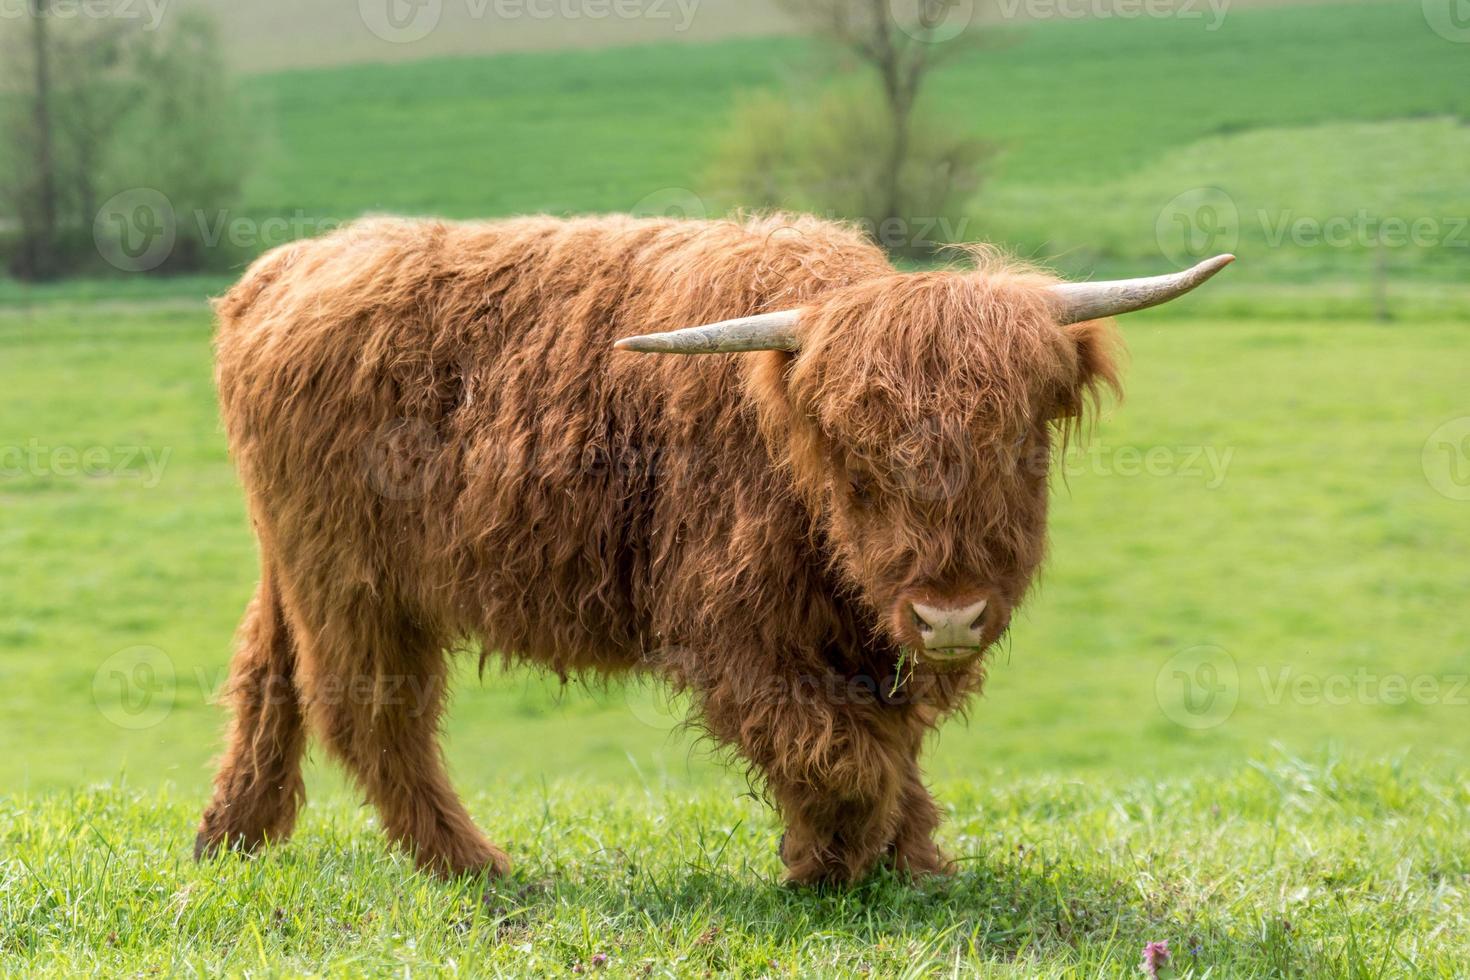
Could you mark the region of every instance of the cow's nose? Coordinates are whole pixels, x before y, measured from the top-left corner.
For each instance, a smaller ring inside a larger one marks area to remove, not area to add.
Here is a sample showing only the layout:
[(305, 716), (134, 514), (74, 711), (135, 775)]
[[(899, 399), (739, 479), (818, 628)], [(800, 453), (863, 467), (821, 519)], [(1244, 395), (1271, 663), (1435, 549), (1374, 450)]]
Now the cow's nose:
[(987, 600), (982, 599), (964, 606), (936, 606), (915, 602), (910, 605), (913, 624), (923, 642), (925, 649), (931, 651), (954, 650), (971, 650), (979, 648), (984, 630)]

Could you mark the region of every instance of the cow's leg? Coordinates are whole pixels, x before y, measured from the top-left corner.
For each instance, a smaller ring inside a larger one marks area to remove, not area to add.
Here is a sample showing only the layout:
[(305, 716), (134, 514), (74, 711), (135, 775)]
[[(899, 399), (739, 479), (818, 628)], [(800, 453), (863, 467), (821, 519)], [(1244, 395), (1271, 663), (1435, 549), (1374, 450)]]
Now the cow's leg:
[(899, 805), (899, 817), (896, 835), (887, 852), (886, 860), (893, 868), (901, 873), (917, 876), (954, 873), (954, 866), (934, 842), (933, 835), (941, 820), (940, 812), (922, 779), (916, 756), (905, 774)]
[[(842, 883), (860, 879), (882, 859), (900, 835), (908, 774), (913, 765), (910, 728), (902, 713), (844, 689), (830, 691), (823, 682), (792, 678), (756, 682), (729, 676), (703, 689), (704, 721), (717, 736), (732, 743), (758, 770), (786, 825), (780, 851), (789, 880), (797, 884)], [(913, 835), (923, 832), (922, 819), (913, 824)]]
[(225, 750), (215, 780), (213, 797), (205, 812), (195, 842), (196, 860), (222, 847), (252, 850), (267, 840), (280, 840), (290, 835), (305, 792), (300, 768), (304, 747), (304, 724), (295, 681), (296, 655), (294, 640), (274, 577), (267, 568), (240, 628), (225, 696), (233, 712)]
[(402, 616), (385, 616), (366, 603), (355, 603), (351, 615), (339, 615), (322, 624), (302, 643), (312, 668), (305, 690), (309, 719), (327, 746), (345, 765), (379, 814), (387, 835), (414, 858), (419, 867), (446, 876), (477, 873), (504, 874), (511, 868), (507, 855), (483, 837), (448, 781), (436, 732), (446, 690), (447, 659), (438, 640)]

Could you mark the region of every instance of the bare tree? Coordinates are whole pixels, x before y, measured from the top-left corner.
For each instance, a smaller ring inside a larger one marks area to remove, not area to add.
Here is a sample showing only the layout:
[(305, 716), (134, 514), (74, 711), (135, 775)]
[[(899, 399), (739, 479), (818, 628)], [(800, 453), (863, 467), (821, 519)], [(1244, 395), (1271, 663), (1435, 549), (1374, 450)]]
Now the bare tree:
[(74, 250), (77, 225), (95, 211), (95, 189), (107, 128), (119, 112), (101, 74), (116, 60), (114, 52), (123, 34), (117, 23), (101, 18), (67, 18), (57, 23), (56, 8), (44, 0), (28, 0), (15, 36), (7, 36), (3, 57), (16, 63), (18, 69), (0, 94), (0, 125), (5, 132), (0, 173), (0, 207), (13, 214), (19, 234), (13, 266), (25, 278), (46, 279), (66, 270), (68, 250)]
[(30, 0), (33, 92), (31, 113), (32, 137), (31, 141), (34, 188), (32, 196), (33, 209), (22, 217), (23, 226), (29, 219), (29, 227), (24, 229), (26, 262), (35, 277), (44, 278), (54, 274), (57, 263), (55, 252), (59, 214), (55, 162), (50, 57), (47, 29), (49, 15), (46, 0)]
[(877, 74), (893, 129), (882, 164), (883, 205), (875, 220), (905, 216), (901, 176), (910, 155), (915, 108), (924, 85), (933, 70), (948, 58), (974, 44), (977, 35), (967, 30), (951, 36), (953, 25), (945, 23), (956, 7), (956, 0), (913, 0), (913, 18), (899, 22), (893, 0), (780, 0), (786, 10), (818, 34), (844, 47)]
[[(231, 79), (222, 71), (217, 32), (207, 12), (187, 11), (172, 16), (167, 30), (151, 31), (134, 18), (63, 16), (58, 0), (26, 0), (23, 18), (0, 19), (0, 62), (16, 69), (0, 76), (0, 257), (20, 278), (43, 279), (89, 271), (108, 271), (104, 240), (108, 226), (98, 220), (102, 202), (130, 191), (151, 190), (181, 210), (222, 213), (238, 194), (248, 155), (240, 102)], [(174, 270), (197, 268), (211, 258), (194, 224), (176, 230), (177, 240), (166, 258)]]

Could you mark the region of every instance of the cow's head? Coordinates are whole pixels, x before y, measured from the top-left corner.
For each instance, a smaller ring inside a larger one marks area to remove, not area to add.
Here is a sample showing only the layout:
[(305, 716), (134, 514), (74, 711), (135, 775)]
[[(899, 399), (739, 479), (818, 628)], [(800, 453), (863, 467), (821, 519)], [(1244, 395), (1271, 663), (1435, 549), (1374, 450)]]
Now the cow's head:
[(1048, 474), (1053, 439), (1073, 427), (1102, 390), (1117, 388), (1112, 331), (1105, 318), (1165, 302), (1195, 287), (1231, 261), (1223, 255), (1175, 275), (1127, 281), (1071, 284), (998, 265), (967, 272), (897, 273), (830, 290), (798, 309), (618, 341), (622, 349), (654, 353), (702, 353), (779, 350), (748, 375), (767, 439), (790, 468), (807, 505), (819, 516), (841, 574), (859, 589), (893, 641), (937, 665), (967, 663), (1002, 634), (1040, 564), (1045, 545)]

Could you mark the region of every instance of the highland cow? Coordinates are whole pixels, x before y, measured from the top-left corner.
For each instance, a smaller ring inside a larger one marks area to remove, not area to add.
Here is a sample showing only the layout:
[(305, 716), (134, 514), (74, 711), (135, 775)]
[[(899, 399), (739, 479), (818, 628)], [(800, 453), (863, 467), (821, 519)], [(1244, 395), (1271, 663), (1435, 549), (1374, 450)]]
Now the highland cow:
[(792, 882), (850, 882), (881, 863), (914, 876), (950, 867), (932, 838), (940, 819), (918, 762), (925, 735), (983, 684), (985, 651), (1005, 632), (1043, 557), (1051, 447), (1117, 379), (1109, 316), (1177, 297), (1230, 261), (1226, 255), (1173, 277), (1070, 285), (983, 253), (948, 271), (899, 272), (856, 230), (807, 217), (769, 216), (741, 222), (542, 217), (470, 224), (376, 218), (265, 254), (218, 304), (217, 378), (225, 426), (260, 546), (261, 578), (240, 630), (226, 695), (234, 713), (226, 749), (196, 841), (196, 855), (286, 838), (304, 797), (301, 765), (308, 729), (345, 765), (380, 814), (385, 831), (423, 867), (445, 874), (506, 872), (509, 858), (477, 829), (447, 780), (436, 734), (451, 651), (464, 649), (568, 676), (653, 674), (690, 696), (692, 722), (744, 760), (786, 825), (779, 852)]

